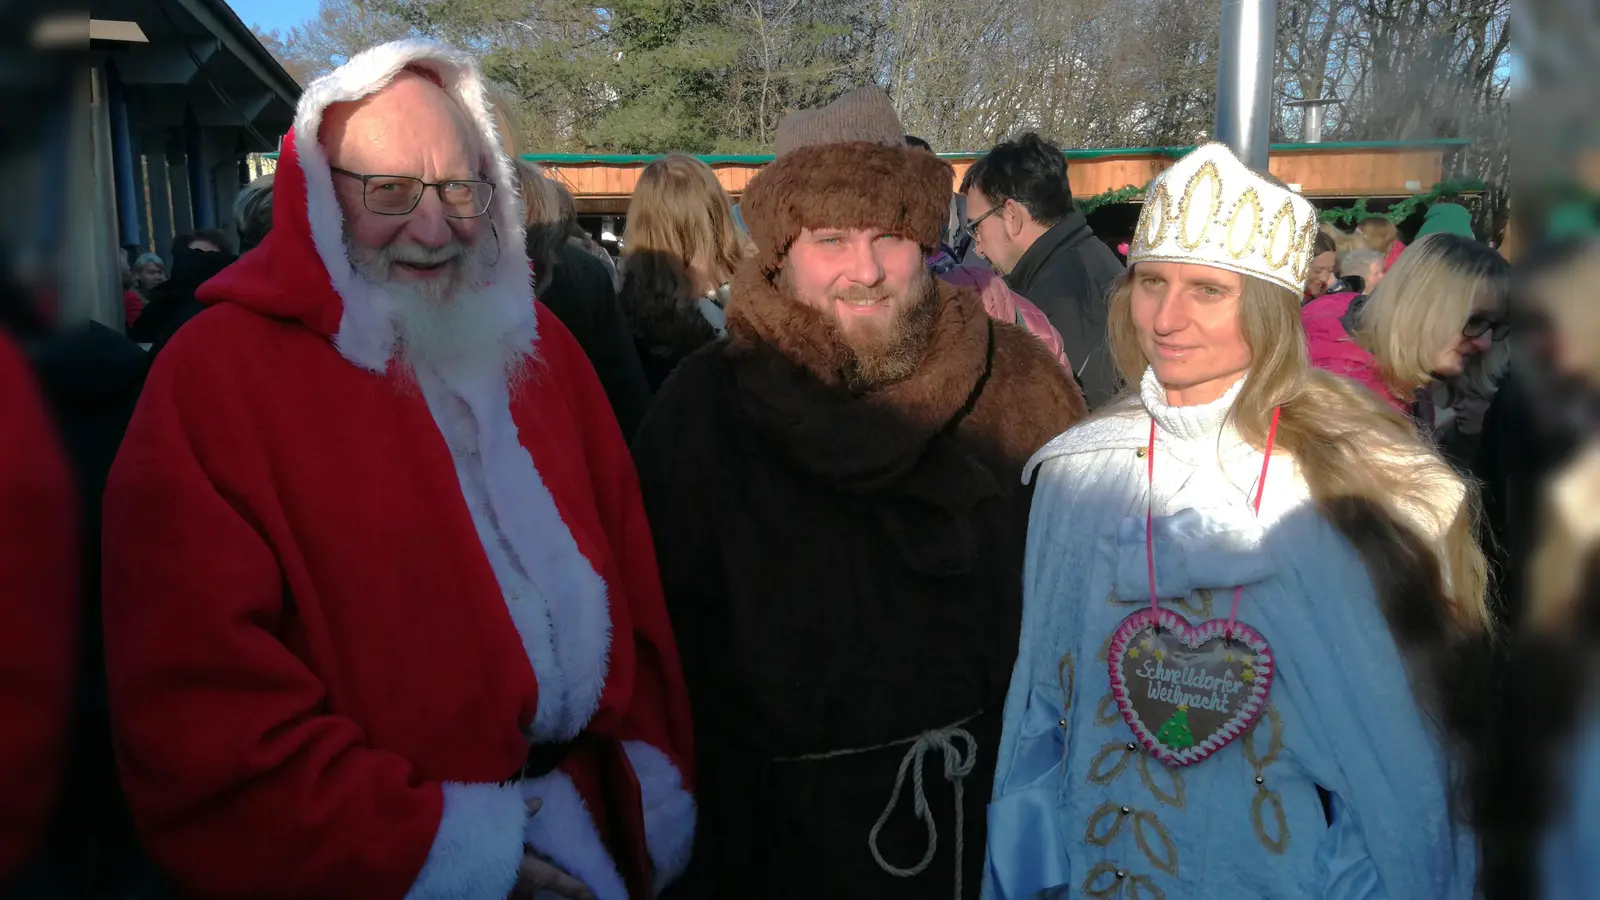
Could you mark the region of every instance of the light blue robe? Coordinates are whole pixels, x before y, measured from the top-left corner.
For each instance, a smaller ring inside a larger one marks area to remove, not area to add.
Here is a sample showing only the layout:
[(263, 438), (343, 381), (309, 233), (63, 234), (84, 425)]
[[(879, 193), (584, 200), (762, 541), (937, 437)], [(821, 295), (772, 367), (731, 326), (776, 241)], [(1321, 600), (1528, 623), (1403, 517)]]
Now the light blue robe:
[(1547, 900), (1592, 900), (1600, 897), (1600, 706), (1591, 704), (1565, 755), (1563, 767), (1552, 789), (1562, 791), (1561, 815), (1544, 836), (1541, 853), (1542, 899)]
[[(1290, 457), (1274, 454), (1259, 519), (1249, 509), (1263, 458), (1222, 421), (1239, 388), (1210, 406), (1169, 408), (1147, 375), (1142, 404), (1129, 402), (1059, 437), (1039, 453), (1024, 582), (1024, 614), (1019, 653), (1009, 690), (992, 804), (984, 897), (1008, 900), (1035, 896), (1137, 900), (1468, 899), (1477, 862), (1471, 835), (1453, 821), (1446, 760), (1434, 728), (1420, 709), (1364, 566), (1349, 543), (1315, 509)], [(1197, 622), (1228, 616), (1235, 583), (1244, 585), (1239, 617), (1267, 637), (1279, 662), (1266, 711), (1251, 732), (1189, 768), (1167, 767), (1131, 744), (1133, 736), (1111, 697), (1105, 650), (1110, 634), (1126, 616), (1150, 603), (1144, 544), (1149, 408), (1160, 420), (1155, 480), (1157, 588), (1165, 606)]]

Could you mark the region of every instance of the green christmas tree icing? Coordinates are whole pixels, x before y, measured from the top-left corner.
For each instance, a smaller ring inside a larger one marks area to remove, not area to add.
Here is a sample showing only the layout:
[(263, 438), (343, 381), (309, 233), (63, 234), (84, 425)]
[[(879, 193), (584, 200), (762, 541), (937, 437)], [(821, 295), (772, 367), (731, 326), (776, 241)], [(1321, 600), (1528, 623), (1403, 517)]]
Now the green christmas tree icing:
[(1175, 713), (1160, 728), (1156, 735), (1157, 740), (1170, 748), (1179, 750), (1191, 748), (1195, 743), (1189, 724), (1187, 715), (1188, 709), (1186, 705), (1180, 705)]

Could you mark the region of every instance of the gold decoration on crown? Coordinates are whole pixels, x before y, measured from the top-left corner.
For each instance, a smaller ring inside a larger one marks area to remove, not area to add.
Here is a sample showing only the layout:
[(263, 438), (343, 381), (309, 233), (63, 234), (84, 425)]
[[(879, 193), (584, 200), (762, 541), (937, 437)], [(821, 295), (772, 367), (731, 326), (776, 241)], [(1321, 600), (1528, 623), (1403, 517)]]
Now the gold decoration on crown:
[(1270, 182), (1245, 167), (1224, 144), (1212, 143), (1196, 149), (1158, 176), (1148, 193), (1128, 256), (1130, 265), (1145, 261), (1173, 262), (1212, 266), (1256, 277), (1300, 294), (1309, 271), (1310, 257), (1319, 224), (1315, 207), (1300, 195)]

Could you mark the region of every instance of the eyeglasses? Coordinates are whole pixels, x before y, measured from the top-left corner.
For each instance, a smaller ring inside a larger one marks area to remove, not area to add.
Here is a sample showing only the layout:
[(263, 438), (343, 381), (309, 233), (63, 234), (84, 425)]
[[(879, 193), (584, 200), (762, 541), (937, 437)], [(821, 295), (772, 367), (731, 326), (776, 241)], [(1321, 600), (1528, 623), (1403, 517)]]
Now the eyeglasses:
[(1002, 200), (1000, 203), (992, 207), (986, 212), (976, 219), (968, 221), (962, 228), (962, 236), (965, 238), (975, 238), (978, 226), (986, 219), (995, 214), (1004, 208), (1006, 200)]
[(332, 172), (360, 180), (363, 186), (363, 202), (366, 209), (379, 215), (407, 215), (417, 207), (426, 188), (434, 188), (448, 217), (465, 219), (482, 216), (488, 209), (494, 193), (494, 186), (491, 182), (472, 180), (454, 180), (437, 183), (428, 183), (418, 178), (407, 176), (372, 174), (365, 175), (330, 166)]
[(1492, 340), (1497, 341), (1503, 340), (1510, 334), (1510, 322), (1474, 313), (1467, 321), (1462, 330), (1463, 337), (1471, 339), (1480, 337), (1487, 333), (1492, 334)]

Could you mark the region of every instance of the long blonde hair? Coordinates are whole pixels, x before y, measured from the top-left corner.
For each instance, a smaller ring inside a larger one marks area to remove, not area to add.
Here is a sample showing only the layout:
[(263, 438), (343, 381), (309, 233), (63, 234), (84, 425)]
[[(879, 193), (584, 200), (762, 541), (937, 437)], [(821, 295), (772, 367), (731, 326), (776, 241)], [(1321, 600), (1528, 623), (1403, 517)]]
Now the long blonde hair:
[[(1283, 288), (1245, 275), (1240, 302), (1240, 329), (1252, 356), (1247, 376), (1230, 414), (1234, 426), (1251, 446), (1264, 448), (1273, 409), (1281, 409), (1276, 445), (1293, 458), (1317, 503), (1359, 548), (1375, 583), (1386, 575), (1393, 561), (1382, 556), (1392, 550), (1366, 533), (1356, 534), (1337, 510), (1353, 501), (1369, 504), (1397, 523), (1427, 522), (1422, 543), (1430, 546), (1444, 580), (1445, 617), (1456, 635), (1487, 634), (1491, 620), (1487, 596), (1487, 564), (1475, 538), (1476, 490), (1417, 437), (1409, 421), (1366, 389), (1310, 366), (1298, 297)], [(1149, 364), (1141, 350), (1132, 316), (1134, 265), (1111, 292), (1108, 329), (1110, 350), (1126, 384), (1137, 385)]]
[(1408, 246), (1374, 290), (1359, 315), (1354, 338), (1374, 356), (1383, 383), (1398, 397), (1408, 397), (1418, 388), (1434, 380), (1432, 371), (1439, 353), (1459, 339), (1478, 299), (1487, 293), (1493, 305), (1503, 309), (1509, 289), (1510, 267), (1500, 255), (1478, 242), (1452, 234), (1438, 233), (1425, 236)]
[(560, 248), (567, 240), (567, 226), (563, 218), (555, 183), (546, 177), (540, 167), (529, 161), (518, 159), (516, 165), (520, 191), (524, 206), (525, 248), (537, 279), (536, 292), (549, 287)]
[(711, 333), (693, 306), (699, 297), (730, 281), (744, 253), (728, 196), (709, 166), (691, 156), (673, 155), (652, 161), (643, 171), (629, 204), (623, 242), (621, 302), (636, 336), (666, 354), (683, 353), (710, 339)]
[(730, 280), (743, 254), (729, 198), (710, 166), (688, 155), (671, 155), (653, 161), (643, 171), (629, 203), (624, 237), (625, 259), (641, 254), (666, 254), (682, 260), (690, 271), (707, 282), (701, 289), (712, 288)]

